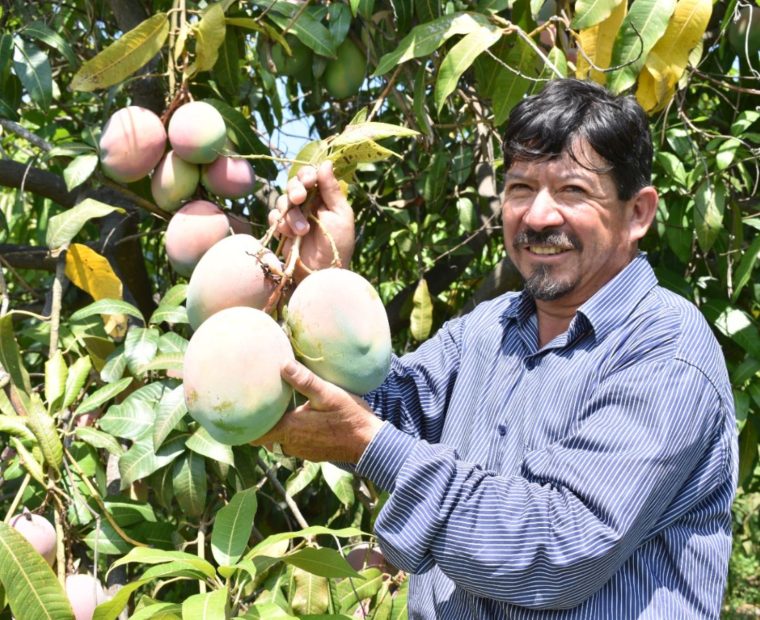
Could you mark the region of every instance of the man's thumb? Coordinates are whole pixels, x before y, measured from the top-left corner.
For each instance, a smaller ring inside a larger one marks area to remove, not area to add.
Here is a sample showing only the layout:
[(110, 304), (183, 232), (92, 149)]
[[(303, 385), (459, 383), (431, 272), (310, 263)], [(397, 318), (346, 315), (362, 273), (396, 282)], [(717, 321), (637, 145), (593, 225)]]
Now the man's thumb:
[(337, 387), (319, 377), (305, 366), (294, 360), (288, 360), (281, 368), (281, 376), (288, 383), (298, 392), (309, 399), (312, 408), (319, 409), (324, 406), (328, 406), (332, 396)]

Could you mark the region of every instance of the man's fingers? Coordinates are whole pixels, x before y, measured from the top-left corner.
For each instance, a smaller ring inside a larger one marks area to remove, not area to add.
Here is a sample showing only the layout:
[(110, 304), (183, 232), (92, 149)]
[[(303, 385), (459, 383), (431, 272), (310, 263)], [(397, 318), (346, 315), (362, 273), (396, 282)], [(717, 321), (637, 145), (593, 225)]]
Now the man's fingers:
[(298, 392), (309, 399), (312, 409), (320, 409), (324, 407), (329, 407), (332, 399), (335, 395), (336, 386), (323, 380), (305, 366), (295, 361), (288, 361), (281, 369), (281, 376), (287, 382)]
[(325, 207), (334, 212), (347, 206), (347, 200), (333, 171), (333, 162), (329, 160), (325, 160), (320, 166), (317, 172), (317, 181), (319, 185), (321, 197)]

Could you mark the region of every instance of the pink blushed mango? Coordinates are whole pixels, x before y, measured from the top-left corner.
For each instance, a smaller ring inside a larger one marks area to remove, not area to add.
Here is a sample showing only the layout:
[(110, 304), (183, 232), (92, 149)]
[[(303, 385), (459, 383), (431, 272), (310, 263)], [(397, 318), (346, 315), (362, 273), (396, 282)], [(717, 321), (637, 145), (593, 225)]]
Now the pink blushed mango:
[(201, 182), (210, 192), (220, 197), (234, 199), (243, 197), (251, 193), (255, 180), (254, 171), (250, 163), (245, 159), (225, 156), (220, 156), (210, 164), (203, 166), (201, 176)]
[(168, 137), (172, 147), (178, 156), (190, 163), (199, 164), (211, 163), (220, 155), (226, 144), (226, 126), (223, 118), (216, 108), (205, 102), (195, 101), (181, 106), (176, 110), (169, 121), (168, 130)]
[(229, 221), (223, 211), (213, 203), (201, 200), (197, 200), (186, 204), (173, 215), (166, 230), (165, 239), (165, 247), (169, 261), (178, 274), (189, 277), (204, 254), (216, 243), (229, 234)]
[(167, 133), (159, 117), (150, 110), (137, 106), (129, 106), (119, 110), (110, 117), (103, 129), (99, 143), (100, 158), (101, 166), (105, 175), (114, 180), (123, 183), (129, 183), (144, 178), (157, 165), (163, 154), (166, 146)]

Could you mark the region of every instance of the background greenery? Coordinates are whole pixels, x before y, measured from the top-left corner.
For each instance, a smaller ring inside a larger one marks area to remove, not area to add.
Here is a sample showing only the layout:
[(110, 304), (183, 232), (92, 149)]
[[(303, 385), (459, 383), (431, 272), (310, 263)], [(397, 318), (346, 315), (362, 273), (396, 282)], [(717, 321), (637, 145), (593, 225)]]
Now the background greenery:
[[(115, 618), (126, 604), (133, 617), (179, 617), (211, 609), (207, 617), (404, 616), (405, 576), (389, 567), (365, 569), (360, 580), (338, 554), (371, 537), (372, 523), (383, 499), (372, 487), (334, 467), (274, 458), (263, 450), (217, 445), (185, 415), (180, 386), (182, 352), (190, 335), (183, 306), (185, 282), (168, 267), (162, 243), (168, 217), (153, 205), (145, 181), (122, 187), (107, 180), (97, 168), (97, 136), (111, 113), (130, 102), (163, 113), (184, 94), (221, 105), (237, 151), (251, 156), (259, 179), (251, 197), (224, 205), (252, 222), (257, 237), (265, 232), (266, 214), (297, 151), (308, 142), (338, 134), (362, 109), (373, 120), (416, 129), (420, 137), (383, 140), (399, 157), (358, 166), (349, 192), (357, 217), (358, 249), (352, 267), (374, 283), (386, 304), (397, 354), (413, 349), (445, 320), (521, 283), (503, 252), (499, 218), (502, 125), (513, 103), (558, 75), (584, 75), (637, 95), (650, 111), (656, 148), (655, 181), (662, 198), (655, 225), (643, 244), (662, 283), (698, 304), (724, 348), (735, 396), (741, 453), (740, 482), (734, 513), (734, 547), (725, 602), (725, 617), (757, 617), (760, 612), (760, 334), (758, 123), (760, 63), (753, 38), (740, 45), (726, 36), (746, 2), (488, 0), (476, 1), (344, 0), (328, 3), (167, 0), (70, 0), (58, 2), (4, 1), (0, 15), (0, 361), (4, 369), (0, 394), (0, 505), (7, 522), (23, 505), (50, 518), (62, 534), (56, 572), (92, 571), (120, 591), (95, 617)], [(0, 618), (71, 617), (56, 578), (0, 523), (0, 604), (9, 602)], [(88, 282), (72, 285), (72, 267), (91, 264), (70, 251), (76, 242), (108, 259)], [(351, 40), (365, 61), (334, 59), (345, 40)], [(43, 604), (32, 601), (16, 570), (33, 576)], [(297, 67), (280, 67), (284, 32)], [(128, 32), (134, 45), (110, 46)]]

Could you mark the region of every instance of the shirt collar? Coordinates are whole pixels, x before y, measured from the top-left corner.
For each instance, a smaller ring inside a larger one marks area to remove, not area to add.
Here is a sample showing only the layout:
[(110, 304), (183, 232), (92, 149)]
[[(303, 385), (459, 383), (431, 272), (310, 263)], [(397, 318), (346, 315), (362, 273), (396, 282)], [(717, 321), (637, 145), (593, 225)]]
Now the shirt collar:
[[(626, 267), (607, 283), (579, 308), (571, 325), (570, 330), (582, 329), (585, 322), (594, 330), (596, 338), (600, 338), (627, 318), (641, 300), (657, 283), (656, 277), (643, 252), (639, 253)], [(513, 319), (519, 324), (523, 324), (535, 314), (535, 303), (531, 295), (524, 290), (511, 297), (502, 315), (502, 320)]]

